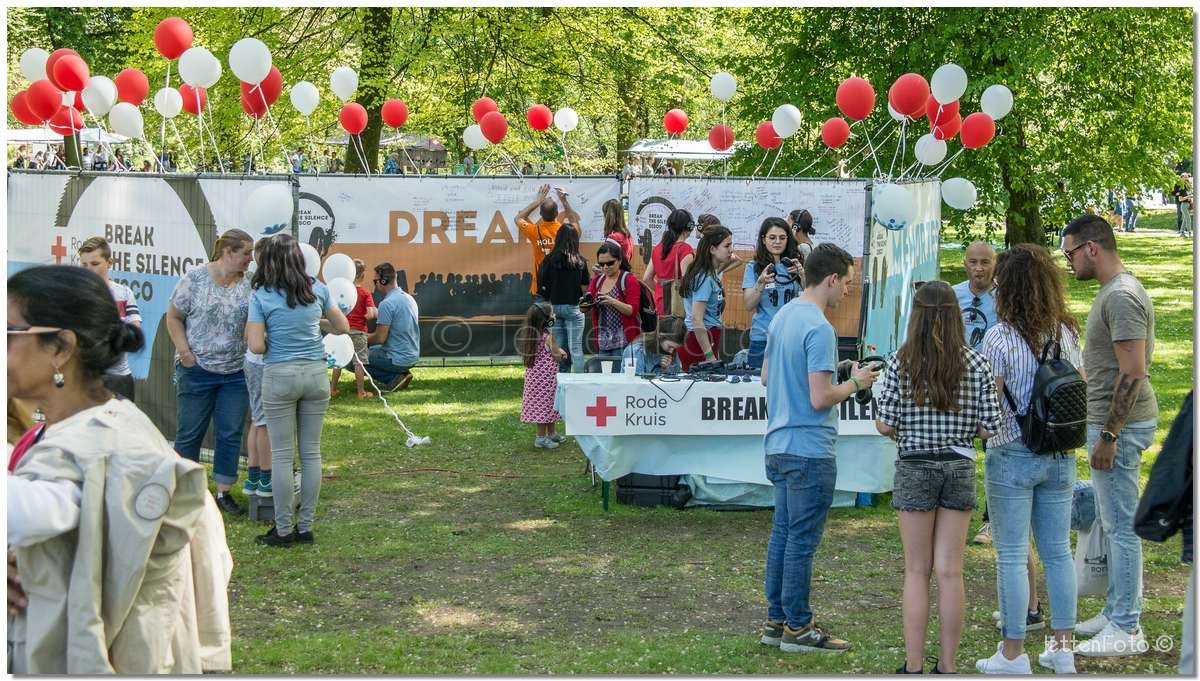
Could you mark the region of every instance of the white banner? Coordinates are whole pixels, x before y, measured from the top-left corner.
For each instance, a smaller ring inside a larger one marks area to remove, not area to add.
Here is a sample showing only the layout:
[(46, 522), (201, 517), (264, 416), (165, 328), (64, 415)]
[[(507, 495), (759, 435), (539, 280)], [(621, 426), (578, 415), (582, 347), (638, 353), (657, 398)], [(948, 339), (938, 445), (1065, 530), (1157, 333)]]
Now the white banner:
[(785, 218), (792, 210), (807, 209), (813, 215), (814, 243), (833, 242), (857, 258), (864, 254), (867, 195), (865, 180), (833, 180), (705, 177), (701, 178), (678, 177), (636, 176), (630, 180), (628, 204), (630, 227), (636, 239), (648, 234), (648, 241), (658, 243), (668, 216), (675, 208), (687, 209), (695, 218), (704, 213), (715, 214), (733, 233), (737, 250), (753, 250), (761, 224), (768, 217)]
[[(558, 379), (562, 396), (562, 415), (569, 435), (758, 435), (765, 436), (767, 419), (766, 389), (757, 377), (735, 383), (683, 380), (630, 378), (620, 374), (559, 374)], [(874, 424), (874, 405), (860, 405), (851, 398), (840, 405), (839, 435), (865, 435), (879, 437)]]

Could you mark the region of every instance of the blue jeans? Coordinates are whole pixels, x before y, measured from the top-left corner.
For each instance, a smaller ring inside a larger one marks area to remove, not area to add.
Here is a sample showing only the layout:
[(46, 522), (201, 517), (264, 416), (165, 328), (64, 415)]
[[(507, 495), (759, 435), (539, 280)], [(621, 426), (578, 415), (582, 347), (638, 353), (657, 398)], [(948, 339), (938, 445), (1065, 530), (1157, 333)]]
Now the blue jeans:
[(1071, 454), (1034, 454), (1017, 440), (988, 450), (985, 461), (985, 481), (990, 512), (991, 531), (997, 557), (997, 588), (1003, 638), (1022, 641), (1025, 637), (1028, 598), (1028, 568), (1029, 538), (1031, 526), (1044, 569), (1051, 613), (1050, 627), (1055, 630), (1072, 629), (1076, 622), (1076, 578), (1069, 537), (1077, 464)]
[(390, 383), (403, 373), (408, 373), (412, 366), (402, 366), (394, 364), (386, 353), (382, 345), (370, 347), (368, 355), (367, 371), (375, 382), (382, 388), (384, 384)]
[(247, 417), (249, 399), (243, 371), (226, 374), (209, 372), (197, 364), (188, 369), (178, 362), (175, 367), (177, 392), (177, 429), (174, 448), (178, 454), (193, 461), (198, 461), (202, 441), (211, 421), (213, 426), (214, 446), (213, 480), (218, 484), (233, 485), (237, 480), (243, 428)]
[(756, 369), (761, 369), (763, 365), (765, 357), (765, 351), (767, 343), (765, 339), (763, 340), (750, 340), (748, 348), (748, 367)]
[(559, 363), (559, 372), (583, 373), (584, 369), (583, 336), (584, 324), (584, 316), (577, 305), (564, 305), (552, 305), (556, 320), (552, 330), (555, 340), (559, 347), (568, 351), (568, 359)]
[[(1125, 425), (1119, 434), (1113, 468), (1107, 471), (1091, 470), (1102, 525), (1109, 543), (1109, 576), (1104, 615), (1123, 630), (1129, 631), (1139, 626), (1142, 603), (1142, 553), (1141, 540), (1133, 531), (1133, 521), (1139, 498), (1139, 477), (1142, 452), (1152, 444), (1157, 424), (1153, 420)], [(1097, 424), (1087, 424), (1087, 446), (1090, 453), (1099, 437), (1101, 426)]]
[(766, 472), (775, 489), (775, 503), (772, 529), (767, 549), (765, 587), (769, 618), (797, 630), (809, 624), (813, 618), (809, 598), (810, 594), (813, 557), (822, 537), (823, 529), (832, 501), (837, 472), (836, 460), (832, 458), (814, 458), (780, 454), (766, 455)]

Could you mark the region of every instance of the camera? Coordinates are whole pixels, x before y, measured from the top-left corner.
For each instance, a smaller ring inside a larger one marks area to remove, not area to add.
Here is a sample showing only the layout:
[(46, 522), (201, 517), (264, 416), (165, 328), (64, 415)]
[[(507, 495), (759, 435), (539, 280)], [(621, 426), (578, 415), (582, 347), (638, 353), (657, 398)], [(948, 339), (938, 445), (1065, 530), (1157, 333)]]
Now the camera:
[[(840, 363), (837, 368), (837, 374), (839, 383), (849, 381), (851, 376), (853, 363), (848, 360)], [(866, 388), (856, 392), (854, 395), (856, 402), (861, 405), (869, 404), (873, 398), (872, 388)], [(886, 364), (885, 360), (882, 356), (875, 355), (862, 358), (859, 362), (860, 366), (870, 363), (876, 364), (878, 369), (882, 370)]]
[(595, 305), (596, 301), (593, 295), (589, 292), (584, 294), (579, 300), (578, 306), (582, 308), (589, 308)]
[(790, 269), (795, 263), (795, 261), (788, 257), (785, 256), (781, 258), (781, 264), (786, 268)]

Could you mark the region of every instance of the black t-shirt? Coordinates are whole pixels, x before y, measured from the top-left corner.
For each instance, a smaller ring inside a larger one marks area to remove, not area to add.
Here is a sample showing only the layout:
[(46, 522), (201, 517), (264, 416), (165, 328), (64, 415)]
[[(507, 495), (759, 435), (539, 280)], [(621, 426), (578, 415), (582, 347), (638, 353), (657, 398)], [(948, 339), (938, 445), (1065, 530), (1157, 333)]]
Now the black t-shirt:
[(590, 278), (586, 267), (582, 269), (563, 269), (553, 266), (549, 257), (542, 264), (538, 274), (538, 293), (553, 305), (576, 305), (588, 285)]

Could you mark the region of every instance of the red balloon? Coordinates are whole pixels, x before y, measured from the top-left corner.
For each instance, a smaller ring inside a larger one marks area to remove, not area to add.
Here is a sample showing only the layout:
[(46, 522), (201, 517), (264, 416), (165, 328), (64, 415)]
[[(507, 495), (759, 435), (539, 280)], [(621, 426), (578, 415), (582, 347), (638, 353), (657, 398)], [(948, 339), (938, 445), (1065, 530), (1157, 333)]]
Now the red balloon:
[(891, 87), (888, 94), (888, 100), (895, 112), (918, 118), (924, 111), (926, 102), (930, 95), (929, 85), (925, 78), (919, 74), (913, 73), (908, 73), (899, 77)]
[(85, 106), (82, 100), (82, 96), (81, 91), (75, 91), (75, 98), (72, 106), (78, 111), (82, 114), (85, 110)]
[(552, 124), (553, 114), (550, 108), (541, 104), (535, 104), (528, 109), (527, 114), (527, 122), (532, 129), (539, 131), (543, 131), (549, 128)]
[(15, 95), (11, 102), (11, 109), (15, 117), (19, 121), (27, 125), (40, 125), (44, 120), (31, 110), (27, 101), (28, 93), (23, 90)]
[(30, 111), (43, 121), (48, 120), (55, 114), (62, 105), (62, 93), (48, 80), (43, 79), (34, 82), (27, 90), (26, 102)]
[(485, 114), (479, 121), (480, 128), (485, 138), (493, 144), (498, 144), (502, 142), (508, 131), (508, 125), (507, 121), (501, 113), (497, 111), (493, 111)]
[(65, 55), (55, 62), (53, 69), (53, 78), (63, 91), (80, 91), (85, 87), (90, 76), (89, 67), (78, 55)]
[(477, 124), (488, 113), (498, 111), (498, 106), (495, 101), (488, 97), (481, 97), (474, 102), (471, 109), (473, 118)]
[(119, 72), (113, 79), (117, 89), (119, 101), (130, 103), (139, 107), (149, 93), (149, 81), (143, 72), (135, 68), (126, 68)]
[(80, 57), (79, 53), (72, 49), (68, 48), (60, 48), (51, 53), (46, 62), (45, 66), (47, 79), (58, 89), (64, 91), (71, 89), (62, 86), (56, 79), (54, 72), (54, 67), (58, 60), (65, 56), (72, 55), (76, 57)]
[(263, 117), (267, 113), (267, 108), (258, 92), (251, 96), (243, 92), (240, 96), (240, 102), (244, 112), (253, 118), (258, 119)]
[(755, 136), (757, 144), (764, 149), (774, 149), (782, 144), (782, 140), (776, 132), (771, 121), (764, 121), (758, 125), (755, 132)]
[(260, 84), (252, 84), (244, 82), (240, 82), (241, 92), (251, 101), (258, 100), (260, 106), (265, 97), (266, 106), (273, 105), (282, 92), (283, 84), (281, 73), (273, 64), (267, 75)]
[(204, 108), (207, 102), (207, 97), (205, 88), (201, 87), (194, 87), (185, 83), (179, 86), (178, 90), (181, 96), (183, 102), (182, 107), (185, 112), (195, 115), (199, 115), (199, 111)]
[(409, 112), (405, 102), (399, 99), (389, 99), (383, 105), (381, 109), (381, 119), (389, 126), (395, 128), (399, 128), (403, 126), (407, 119)]
[(171, 60), (177, 59), (181, 54), (192, 46), (193, 40), (193, 32), (187, 22), (177, 17), (168, 17), (160, 22), (155, 29), (153, 38), (156, 48), (166, 59)]
[(724, 151), (733, 146), (735, 139), (734, 132), (730, 126), (726, 125), (717, 125), (712, 128), (708, 135), (708, 140), (712, 148), (718, 151)]
[(941, 104), (931, 95), (927, 100), (925, 106), (925, 112), (932, 124), (939, 124), (947, 121), (959, 115), (959, 102), (956, 100), (947, 104)]
[(974, 149), (983, 147), (991, 141), (995, 133), (995, 122), (988, 114), (981, 112), (974, 112), (962, 121), (961, 132), (961, 140), (964, 147), (968, 149)]
[(687, 114), (683, 110), (675, 108), (668, 111), (665, 115), (663, 121), (664, 127), (668, 134), (681, 134), (686, 131), (689, 121)]
[(362, 105), (356, 102), (350, 102), (343, 106), (339, 113), (339, 119), (343, 128), (350, 134), (354, 135), (359, 134), (365, 129), (368, 119), (366, 110)]
[(931, 126), (931, 131), (935, 138), (939, 140), (949, 140), (954, 138), (958, 134), (963, 122), (961, 116), (957, 115), (947, 121)]
[(831, 117), (823, 125), (821, 131), (821, 136), (824, 143), (831, 149), (840, 147), (848, 140), (850, 133), (849, 125), (843, 119), (836, 117)]
[(845, 116), (853, 120), (860, 121), (866, 118), (874, 107), (876, 95), (872, 86), (865, 79), (858, 77), (852, 77), (844, 80), (837, 89), (835, 98), (839, 109)]
[(52, 131), (60, 135), (67, 136), (73, 135), (77, 131), (83, 129), (84, 125), (81, 114), (73, 108), (68, 106), (61, 106), (59, 110), (49, 119), (49, 125)]

